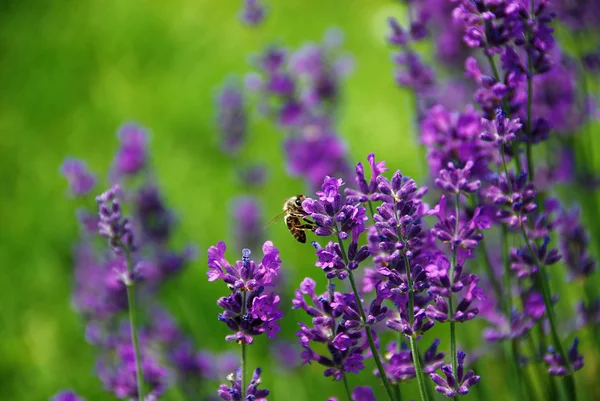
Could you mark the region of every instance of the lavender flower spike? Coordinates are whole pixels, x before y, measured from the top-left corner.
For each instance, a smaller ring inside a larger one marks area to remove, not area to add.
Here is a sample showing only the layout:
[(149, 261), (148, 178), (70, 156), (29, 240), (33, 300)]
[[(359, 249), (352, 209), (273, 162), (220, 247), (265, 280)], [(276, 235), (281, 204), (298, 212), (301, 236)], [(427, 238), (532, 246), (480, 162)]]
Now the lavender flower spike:
[(376, 401), (376, 399), (373, 392), (371, 388), (367, 386), (356, 386), (352, 394), (352, 400), (355, 401)]
[(436, 384), (435, 390), (449, 398), (453, 398), (459, 395), (465, 395), (469, 393), (469, 388), (479, 382), (481, 376), (475, 376), (473, 370), (470, 370), (464, 375), (464, 361), (466, 356), (464, 352), (458, 352), (457, 357), (458, 361), (457, 372), (453, 372), (451, 365), (445, 365), (442, 367), (442, 371), (446, 377), (446, 379), (435, 373), (430, 374), (431, 378)]
[(328, 236), (335, 234), (341, 239), (347, 239), (354, 229), (358, 230), (355, 234), (364, 231), (364, 221), (368, 219), (365, 208), (350, 200), (344, 202), (340, 193), (340, 189), (344, 184), (343, 179), (326, 176), (322, 185), (322, 191), (315, 192), (319, 196), (318, 200), (310, 198), (305, 199), (302, 205), (305, 212), (309, 214), (312, 219), (316, 224), (315, 234), (319, 236)]
[[(568, 369), (561, 356), (551, 347), (549, 347), (548, 352), (544, 357), (544, 361), (549, 365), (548, 373), (552, 375), (563, 376), (568, 374)], [(568, 359), (573, 371), (580, 370), (584, 364), (584, 356), (578, 353), (578, 348), (579, 340), (576, 336), (572, 345), (567, 354)]]
[(274, 285), (274, 280), (278, 273), (281, 262), (278, 249), (273, 246), (272, 242), (268, 241), (263, 244), (263, 257), (261, 263), (257, 265), (250, 258), (250, 250), (244, 249), (242, 253), (242, 261), (237, 261), (233, 267), (224, 257), (226, 246), (224, 242), (220, 242), (215, 246), (210, 247), (208, 251), (209, 281), (222, 280), (227, 284), (232, 293), (225, 297), (221, 297), (216, 303), (225, 311), (219, 315), (218, 319), (226, 324), (235, 333), (226, 337), (226, 341), (234, 341), (241, 344), (252, 344), (255, 336), (265, 333), (270, 338), (275, 338), (280, 329), (278, 322), (283, 315), (279, 308), (280, 297), (273, 292), (265, 294), (265, 288)]
[(134, 175), (144, 168), (147, 164), (148, 160), (148, 136), (146, 130), (139, 125), (130, 123), (122, 125), (119, 129), (118, 135), (121, 145), (115, 156), (114, 167), (118, 175)]
[(61, 173), (68, 180), (70, 193), (74, 196), (85, 196), (92, 190), (96, 182), (95, 176), (88, 170), (86, 163), (78, 159), (67, 158), (64, 161), (60, 169)]
[(63, 391), (59, 393), (52, 397), (50, 401), (85, 401), (84, 399), (77, 396), (74, 392), (70, 391)]
[(258, 389), (258, 387), (262, 381), (260, 377), (261, 373), (261, 369), (257, 368), (254, 372), (253, 376), (245, 392), (246, 396), (245, 399), (242, 399), (242, 388), (241, 370), (238, 369), (234, 377), (233, 373), (226, 378), (231, 382), (231, 386), (221, 385), (217, 393), (220, 398), (227, 401), (267, 401), (267, 397), (269, 394), (269, 390), (263, 389)]
[(265, 9), (259, 0), (244, 0), (244, 8), (240, 12), (240, 19), (246, 24), (251, 26), (255, 26), (260, 24), (264, 20), (265, 16)]
[(98, 224), (99, 235), (108, 238), (110, 246), (117, 254), (124, 250), (135, 251), (134, 236), (130, 222), (127, 218), (122, 218), (120, 202), (117, 197), (120, 192), (120, 187), (116, 185), (95, 198), (99, 208), (99, 214), (100, 220)]

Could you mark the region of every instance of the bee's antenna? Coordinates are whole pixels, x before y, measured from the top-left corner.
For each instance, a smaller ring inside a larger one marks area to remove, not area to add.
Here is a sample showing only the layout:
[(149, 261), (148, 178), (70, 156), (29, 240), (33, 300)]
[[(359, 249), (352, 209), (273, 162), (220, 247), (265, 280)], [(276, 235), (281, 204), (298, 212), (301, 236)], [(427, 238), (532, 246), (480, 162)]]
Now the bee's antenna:
[(273, 218), (268, 224), (264, 226), (264, 230), (265, 229), (270, 225), (277, 220), (288, 211), (284, 210)]

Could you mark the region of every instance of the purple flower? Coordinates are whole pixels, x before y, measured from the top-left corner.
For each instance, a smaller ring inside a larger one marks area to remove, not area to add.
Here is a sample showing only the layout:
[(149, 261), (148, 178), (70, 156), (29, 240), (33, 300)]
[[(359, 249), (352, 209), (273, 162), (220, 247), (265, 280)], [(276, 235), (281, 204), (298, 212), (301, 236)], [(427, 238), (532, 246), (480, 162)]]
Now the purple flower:
[(479, 188), (481, 184), (481, 180), (476, 180), (470, 181), (471, 170), (475, 164), (471, 161), (468, 161), (463, 168), (457, 168), (452, 162), (448, 163), (447, 168), (440, 170), (439, 177), (435, 179), (435, 184), (439, 186), (443, 190), (448, 193), (457, 194), (462, 193), (467, 194), (476, 192)]
[(415, 307), (415, 310), (412, 324), (411, 324), (406, 301), (404, 304), (400, 309), (401, 310), (399, 318), (389, 319), (385, 322), (387, 327), (395, 331), (403, 333), (407, 337), (418, 337), (429, 330), (434, 326), (434, 321), (429, 319), (424, 309), (418, 306)]
[(498, 158), (496, 146), (478, 139), (481, 131), (481, 115), (469, 107), (464, 113), (451, 112), (444, 107), (439, 105), (430, 108), (421, 123), (421, 141), (428, 151), (427, 157), (431, 176), (436, 176), (440, 170), (446, 167), (451, 162), (458, 168), (462, 168), (471, 160), (474, 164), (471, 170), (471, 177), (483, 181), (490, 171), (490, 163), (495, 163)]
[(265, 9), (259, 0), (244, 0), (244, 7), (240, 13), (240, 19), (245, 23), (249, 25), (254, 26), (260, 24), (264, 20), (265, 14)]
[(446, 378), (444, 379), (439, 375), (435, 373), (431, 373), (430, 376), (436, 385), (435, 390), (449, 398), (453, 398), (459, 395), (465, 395), (469, 393), (469, 388), (479, 382), (481, 376), (475, 376), (473, 370), (468, 370), (465, 375), (463, 365), (466, 356), (464, 352), (458, 352), (457, 357), (458, 361), (457, 372), (453, 372), (451, 365), (445, 365), (441, 368)]
[(559, 236), (559, 244), (563, 260), (568, 270), (570, 278), (585, 278), (591, 276), (596, 269), (596, 261), (589, 253), (589, 236), (585, 228), (580, 221), (580, 213), (579, 209), (575, 208), (571, 210), (563, 212), (559, 220), (558, 228)]
[(340, 187), (345, 184), (342, 179), (328, 176), (324, 179), (322, 186), (322, 191), (315, 192), (319, 196), (319, 200), (308, 198), (301, 204), (305, 212), (309, 214), (311, 218), (315, 223), (316, 227), (314, 231), (316, 235), (323, 236), (328, 236), (335, 235), (342, 239), (347, 239), (352, 232), (355, 237), (364, 230), (364, 222), (367, 218), (365, 208), (349, 200), (343, 202), (340, 192)]
[(494, 142), (501, 146), (509, 145), (511, 143), (515, 140), (522, 126), (519, 119), (509, 119), (501, 108), (496, 109), (496, 118), (492, 121), (482, 118), (482, 127), (483, 131), (480, 135), (480, 139), (489, 142)]
[(259, 249), (263, 235), (263, 222), (262, 209), (258, 199), (250, 195), (245, 197), (238, 197), (233, 200), (231, 204), (231, 214), (233, 218), (233, 232), (236, 240), (237, 248), (246, 247), (250, 249)]
[[(307, 277), (301, 284), (293, 300), (293, 309), (303, 309), (312, 319), (312, 328), (303, 323), (299, 323), (301, 328), (296, 334), (303, 349), (302, 356), (303, 364), (308, 364), (314, 361), (327, 368), (324, 372), (325, 377), (331, 376), (336, 380), (342, 380), (342, 372), (351, 372), (356, 374), (364, 368), (363, 359), (363, 353), (370, 346), (356, 322), (359, 315), (356, 309), (353, 294), (342, 294), (332, 291), (317, 297), (315, 290), (316, 283)], [(321, 355), (313, 350), (311, 343), (325, 344), (330, 356)], [(312, 301), (312, 305), (308, 304), (305, 299), (306, 294)], [(343, 319), (338, 325), (337, 319)]]
[(472, 219), (464, 221), (457, 222), (457, 216), (447, 206), (446, 196), (442, 194), (439, 204), (426, 213), (429, 215), (435, 215), (439, 220), (435, 227), (431, 229), (431, 233), (439, 240), (444, 243), (448, 243), (451, 249), (460, 248), (470, 251), (477, 247), (478, 243), (483, 239), (483, 235), (478, 230), (477, 220), (482, 209), (477, 208)]
[[(442, 322), (446, 322), (452, 317), (454, 321), (462, 322), (473, 319), (479, 312), (478, 308), (471, 305), (476, 301), (486, 300), (485, 294), (482, 289), (478, 287), (479, 277), (474, 274), (463, 274), (463, 269), (461, 263), (455, 267), (454, 276), (450, 282), (449, 272), (449, 262), (444, 258), (439, 257), (435, 264), (431, 264), (426, 267), (427, 276), (431, 282), (429, 293), (434, 296), (434, 303), (427, 306), (426, 313), (430, 319)], [(462, 291), (462, 298), (456, 307), (456, 310), (450, 311), (447, 298), (451, 297), (453, 293), (458, 293)]]
[[(548, 373), (552, 375), (561, 376), (568, 374), (568, 370), (564, 360), (562, 358), (552, 347), (548, 347), (548, 353), (544, 356), (544, 360), (548, 366)], [(567, 354), (568, 362), (573, 372), (579, 370), (584, 366), (584, 356), (578, 353), (578, 348), (579, 340), (576, 336)]]
[(495, 175), (490, 178), (490, 185), (480, 191), (484, 198), (497, 205), (504, 208), (497, 213), (497, 218), (512, 227), (517, 226), (526, 219), (525, 215), (530, 213), (537, 209), (537, 205), (535, 199), (537, 192), (533, 183), (528, 181), (527, 174), (523, 173), (517, 175), (511, 170), (507, 179), (506, 174), (499, 175)]
[(237, 369), (235, 376), (233, 374), (229, 375), (227, 379), (230, 381), (230, 386), (220, 385), (217, 394), (222, 400), (231, 401), (267, 401), (267, 397), (269, 394), (269, 390), (263, 389), (258, 389), (258, 387), (262, 382), (260, 376), (262, 372), (260, 368), (257, 368), (254, 372), (251, 380), (246, 390), (246, 398), (242, 400), (241, 377), (241, 370)]
[(146, 130), (140, 126), (135, 124), (124, 124), (119, 129), (118, 135), (121, 145), (116, 155), (114, 164), (117, 175), (134, 175), (146, 166), (148, 159), (148, 150), (147, 152), (148, 136)]
[(89, 171), (85, 162), (78, 159), (67, 158), (63, 162), (60, 169), (61, 174), (68, 180), (70, 193), (74, 196), (85, 196), (92, 190), (96, 182), (95, 176)]
[(84, 401), (86, 400), (76, 395), (74, 392), (68, 390), (66, 391), (62, 391), (53, 396), (50, 401)]
[(208, 271), (209, 281), (222, 280), (233, 290), (252, 291), (262, 286), (273, 286), (275, 278), (278, 274), (281, 263), (278, 250), (271, 241), (266, 241), (262, 246), (263, 257), (261, 263), (257, 266), (254, 262), (249, 259), (251, 251), (247, 250), (242, 251), (243, 258), (242, 262), (238, 260), (233, 267), (225, 258), (226, 244), (221, 241), (215, 246), (211, 246), (208, 250)]
[[(97, 367), (98, 373), (106, 389), (113, 392), (117, 398), (124, 399), (136, 398), (138, 395), (138, 391), (136, 379), (136, 372), (137, 372), (133, 345), (125, 343), (117, 346), (116, 350), (117, 362), (110, 365), (103, 362), (98, 363)], [(167, 386), (167, 371), (154, 360), (148, 351), (142, 351), (142, 368), (144, 375), (144, 381), (146, 385), (146, 396), (155, 397), (156, 400), (163, 394)]]
[(358, 247), (358, 243), (354, 240), (352, 240), (349, 245), (347, 254), (348, 264), (344, 263), (342, 250), (339, 243), (331, 241), (329, 241), (326, 247), (322, 249), (316, 242), (317, 250), (316, 254), (318, 258), (316, 266), (320, 268), (326, 273), (327, 278), (337, 277), (341, 280), (345, 279), (348, 274), (348, 270), (355, 270), (369, 255), (369, 251), (367, 246)]
[(399, 52), (394, 57), (394, 62), (398, 67), (396, 71), (396, 81), (400, 86), (410, 88), (416, 91), (425, 91), (434, 85), (435, 81), (435, 76), (432, 68), (423, 64), (419, 56), (413, 52)]
[(351, 188), (345, 188), (345, 194), (348, 200), (360, 202), (375, 201), (379, 199), (377, 185), (377, 177), (388, 170), (385, 166), (385, 161), (375, 162), (375, 155), (372, 153), (367, 156), (371, 171), (371, 178), (368, 184), (365, 178), (363, 165), (360, 161), (355, 168), (356, 174), (355, 181), (357, 189)]
[[(389, 379), (393, 382), (397, 383), (415, 378), (416, 373), (411, 352), (405, 342), (403, 343), (398, 351), (397, 343), (392, 342), (387, 346), (387, 351), (383, 356), (386, 363), (384, 367)], [(440, 339), (435, 339), (429, 348), (425, 352), (422, 363), (424, 373), (433, 373), (443, 365), (445, 353), (437, 351), (440, 343)]]
[(311, 130), (304, 130), (298, 135), (287, 138), (284, 143), (284, 149), (286, 153), (289, 172), (295, 176), (300, 176), (306, 178), (311, 188), (317, 188), (323, 181), (324, 177), (334, 174), (345, 176), (348, 171), (348, 167), (346, 159), (347, 148), (343, 140), (329, 132), (325, 132), (315, 135), (314, 130), (320, 131), (320, 128), (315, 128)]
[(582, 301), (578, 303), (577, 307), (578, 327), (582, 327), (588, 325), (596, 325), (600, 324), (600, 297), (596, 297), (587, 302)]
[(373, 392), (371, 388), (366, 386), (357, 386), (353, 391), (352, 396), (352, 400), (355, 401), (376, 401), (376, 399)]
[(239, 86), (232, 82), (227, 82), (220, 91), (216, 99), (217, 111), (217, 121), (219, 132), (221, 136), (220, 141), (222, 150), (227, 153), (237, 154), (245, 142), (247, 131), (247, 118), (243, 94)]
[(521, 278), (530, 276), (538, 272), (541, 267), (551, 265), (557, 263), (562, 257), (556, 248), (548, 250), (548, 246), (550, 242), (550, 238), (546, 237), (541, 245), (537, 246), (533, 241), (531, 244), (534, 254), (533, 256), (527, 246), (519, 249), (511, 249), (510, 256), (511, 269), (516, 272), (517, 277)]
[(159, 191), (155, 186), (149, 185), (140, 188), (136, 196), (137, 220), (140, 224), (140, 226), (144, 239), (160, 243), (166, 242), (170, 237), (174, 220), (173, 215), (170, 210), (166, 207)]
[(508, 324), (504, 313), (493, 321), (493, 326), (486, 328), (483, 332), (483, 338), (487, 341), (492, 342), (496, 342), (508, 339), (512, 340), (524, 337), (534, 326), (535, 322), (525, 314), (514, 310), (511, 314), (510, 324)]
[(116, 185), (95, 198), (99, 208), (99, 214), (100, 220), (98, 224), (99, 234), (107, 238), (110, 246), (115, 252), (119, 253), (124, 250), (132, 251), (136, 249), (134, 242), (134, 236), (131, 224), (127, 218), (122, 218), (120, 203), (118, 197), (121, 191), (119, 186)]
[(209, 281), (222, 279), (233, 292), (229, 296), (219, 298), (217, 304), (225, 311), (219, 315), (219, 320), (225, 323), (235, 334), (226, 336), (226, 340), (249, 344), (253, 343), (255, 336), (265, 333), (268, 338), (275, 338), (280, 329), (278, 322), (283, 315), (279, 309), (280, 297), (272, 292), (264, 295), (265, 287), (273, 286), (281, 264), (278, 249), (273, 246), (272, 242), (268, 241), (263, 246), (263, 259), (258, 266), (250, 258), (250, 250), (244, 249), (242, 253), (242, 261), (237, 261), (234, 268), (225, 258), (224, 254), (226, 247), (225, 243), (220, 242), (215, 246), (210, 247), (208, 251)]

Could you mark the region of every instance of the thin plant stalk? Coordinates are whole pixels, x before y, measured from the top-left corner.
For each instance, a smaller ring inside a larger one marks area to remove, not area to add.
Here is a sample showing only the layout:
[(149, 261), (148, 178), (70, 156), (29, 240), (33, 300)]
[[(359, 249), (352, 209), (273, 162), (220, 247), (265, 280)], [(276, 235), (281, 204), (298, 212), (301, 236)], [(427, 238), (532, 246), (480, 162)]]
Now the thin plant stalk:
[[(495, 80), (498, 82), (501, 82), (499, 72), (493, 55), (488, 53), (487, 48), (485, 52), (493, 72)], [(518, 147), (518, 143), (514, 142), (513, 145), (514, 161), (517, 172), (521, 173), (521, 164), (519, 158)], [(502, 102), (504, 111), (509, 118), (510, 116), (510, 108), (508, 102), (504, 98)], [(504, 154), (502, 157), (504, 163)], [(502, 150), (503, 152), (503, 145), (501, 145)]]
[[(453, 372), (456, 376), (458, 363), (457, 359), (456, 342), (456, 330), (454, 316), (453, 294), (450, 294), (448, 298), (449, 310), (450, 334), (451, 360)], [(455, 221), (456, 219), (454, 237), (458, 237), (460, 212), (459, 206), (460, 202), (460, 193), (457, 193), (455, 201)], [(457, 262), (457, 244), (452, 244), (453, 251), (450, 269), (450, 279), (452, 284), (454, 284), (454, 274)], [(459, 396), (455, 395), (454, 400), (458, 400)]]
[[(417, 381), (421, 398), (422, 401), (429, 401), (429, 392), (427, 387), (421, 362), (414, 334), (409, 337), (409, 344), (415, 369), (415, 374)], [(412, 328), (414, 321), (414, 288), (411, 274), (410, 263), (408, 258), (405, 253), (403, 257), (407, 276), (408, 287), (409, 285), (408, 298), (408, 304), (409, 322)], [(400, 226), (397, 226), (397, 233), (398, 237), (404, 242), (406, 242), (401, 231)], [(396, 213), (396, 205), (394, 205), (394, 213)]]
[[(528, 139), (526, 145), (527, 167), (529, 177), (533, 182), (535, 174), (533, 166), (532, 143), (533, 145), (532, 136), (532, 120), (533, 86), (533, 56), (531, 52), (527, 50), (527, 61), (528, 65), (527, 78), (527, 116), (526, 133)], [(530, 0), (530, 14), (533, 19), (535, 7), (534, 0)], [(527, 30), (527, 40), (530, 41), (532, 36), (532, 29), (530, 24)]]
[[(242, 400), (246, 400), (246, 393), (247, 389), (246, 380), (247, 375), (246, 374), (247, 365), (246, 361), (247, 345), (245, 341), (242, 341), (241, 346), (241, 384)], [(242, 319), (246, 312), (246, 307), (247, 295), (245, 291), (243, 292), (242, 309)]]
[(577, 399), (572, 367), (568, 359), (568, 356), (563, 346), (558, 333), (555, 312), (551, 297), (551, 291), (549, 286), (548, 279), (543, 270), (542, 265), (533, 249), (524, 225), (522, 219), (520, 219), (520, 227), (523, 238), (528, 248), (528, 250), (535, 263), (540, 269), (534, 276), (534, 280), (538, 286), (542, 289), (542, 294), (550, 327), (552, 338), (559, 353), (567, 369), (568, 373), (565, 377), (565, 385), (571, 401), (576, 401)]
[[(393, 386), (394, 388), (394, 394), (396, 401), (401, 401), (401, 397), (400, 384), (399, 382)], [(402, 334), (403, 333), (398, 333), (397, 338), (396, 349), (399, 354), (401, 352)], [(368, 203), (368, 207), (371, 217), (374, 223), (374, 214), (375, 216), (373, 204), (371, 200), (368, 200), (367, 205)], [(379, 228), (375, 226), (378, 233), (379, 233)]]
[[(504, 274), (505, 298), (504, 302), (505, 306), (505, 314), (509, 327), (510, 327), (512, 319), (512, 312), (513, 308), (512, 301), (510, 267), (508, 256), (509, 255), (508, 236), (508, 228), (503, 223), (502, 228), (502, 248), (503, 258)], [(518, 344), (516, 339), (511, 339), (510, 350), (510, 356), (518, 387), (518, 398), (522, 399), (522, 388), (523, 382), (521, 379), (523, 374), (518, 357)], [(531, 395), (531, 390), (525, 382), (527, 393)]]
[[(365, 329), (370, 348), (379, 373), (389, 398), (392, 401), (396, 401), (393, 392), (392, 387), (388, 379), (379, 355), (379, 352), (376, 346), (371, 327), (366, 324), (366, 316), (352, 270), (348, 270), (348, 276), (362, 320), (365, 325)], [(340, 245), (341, 250), (345, 265), (348, 265), (348, 257), (343, 243), (336, 230), (336, 236)]]
[(348, 401), (352, 401), (352, 397), (348, 381), (346, 376), (344, 372), (342, 370), (342, 377), (348, 400)]
[[(135, 291), (134, 289), (135, 285), (134, 280), (129, 280), (125, 283), (127, 292), (131, 337), (134, 348), (134, 352), (136, 368), (136, 376), (138, 395), (138, 401), (144, 401), (144, 384), (142, 363), (138, 333), (137, 326), (137, 319), (135, 297)], [(133, 277), (133, 268), (131, 254), (128, 248), (121, 242), (121, 246), (124, 251), (126, 256), (126, 260), (128, 277)]]

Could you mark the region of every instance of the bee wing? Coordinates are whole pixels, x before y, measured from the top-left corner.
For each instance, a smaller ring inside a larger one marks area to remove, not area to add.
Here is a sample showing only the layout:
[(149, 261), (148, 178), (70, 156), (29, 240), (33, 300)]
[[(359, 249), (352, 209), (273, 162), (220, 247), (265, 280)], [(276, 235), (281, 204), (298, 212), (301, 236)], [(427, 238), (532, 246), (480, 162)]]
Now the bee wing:
[(265, 229), (274, 222), (280, 218), (285, 214), (287, 213), (287, 210), (284, 210), (273, 218), (270, 222), (265, 225), (264, 228)]

